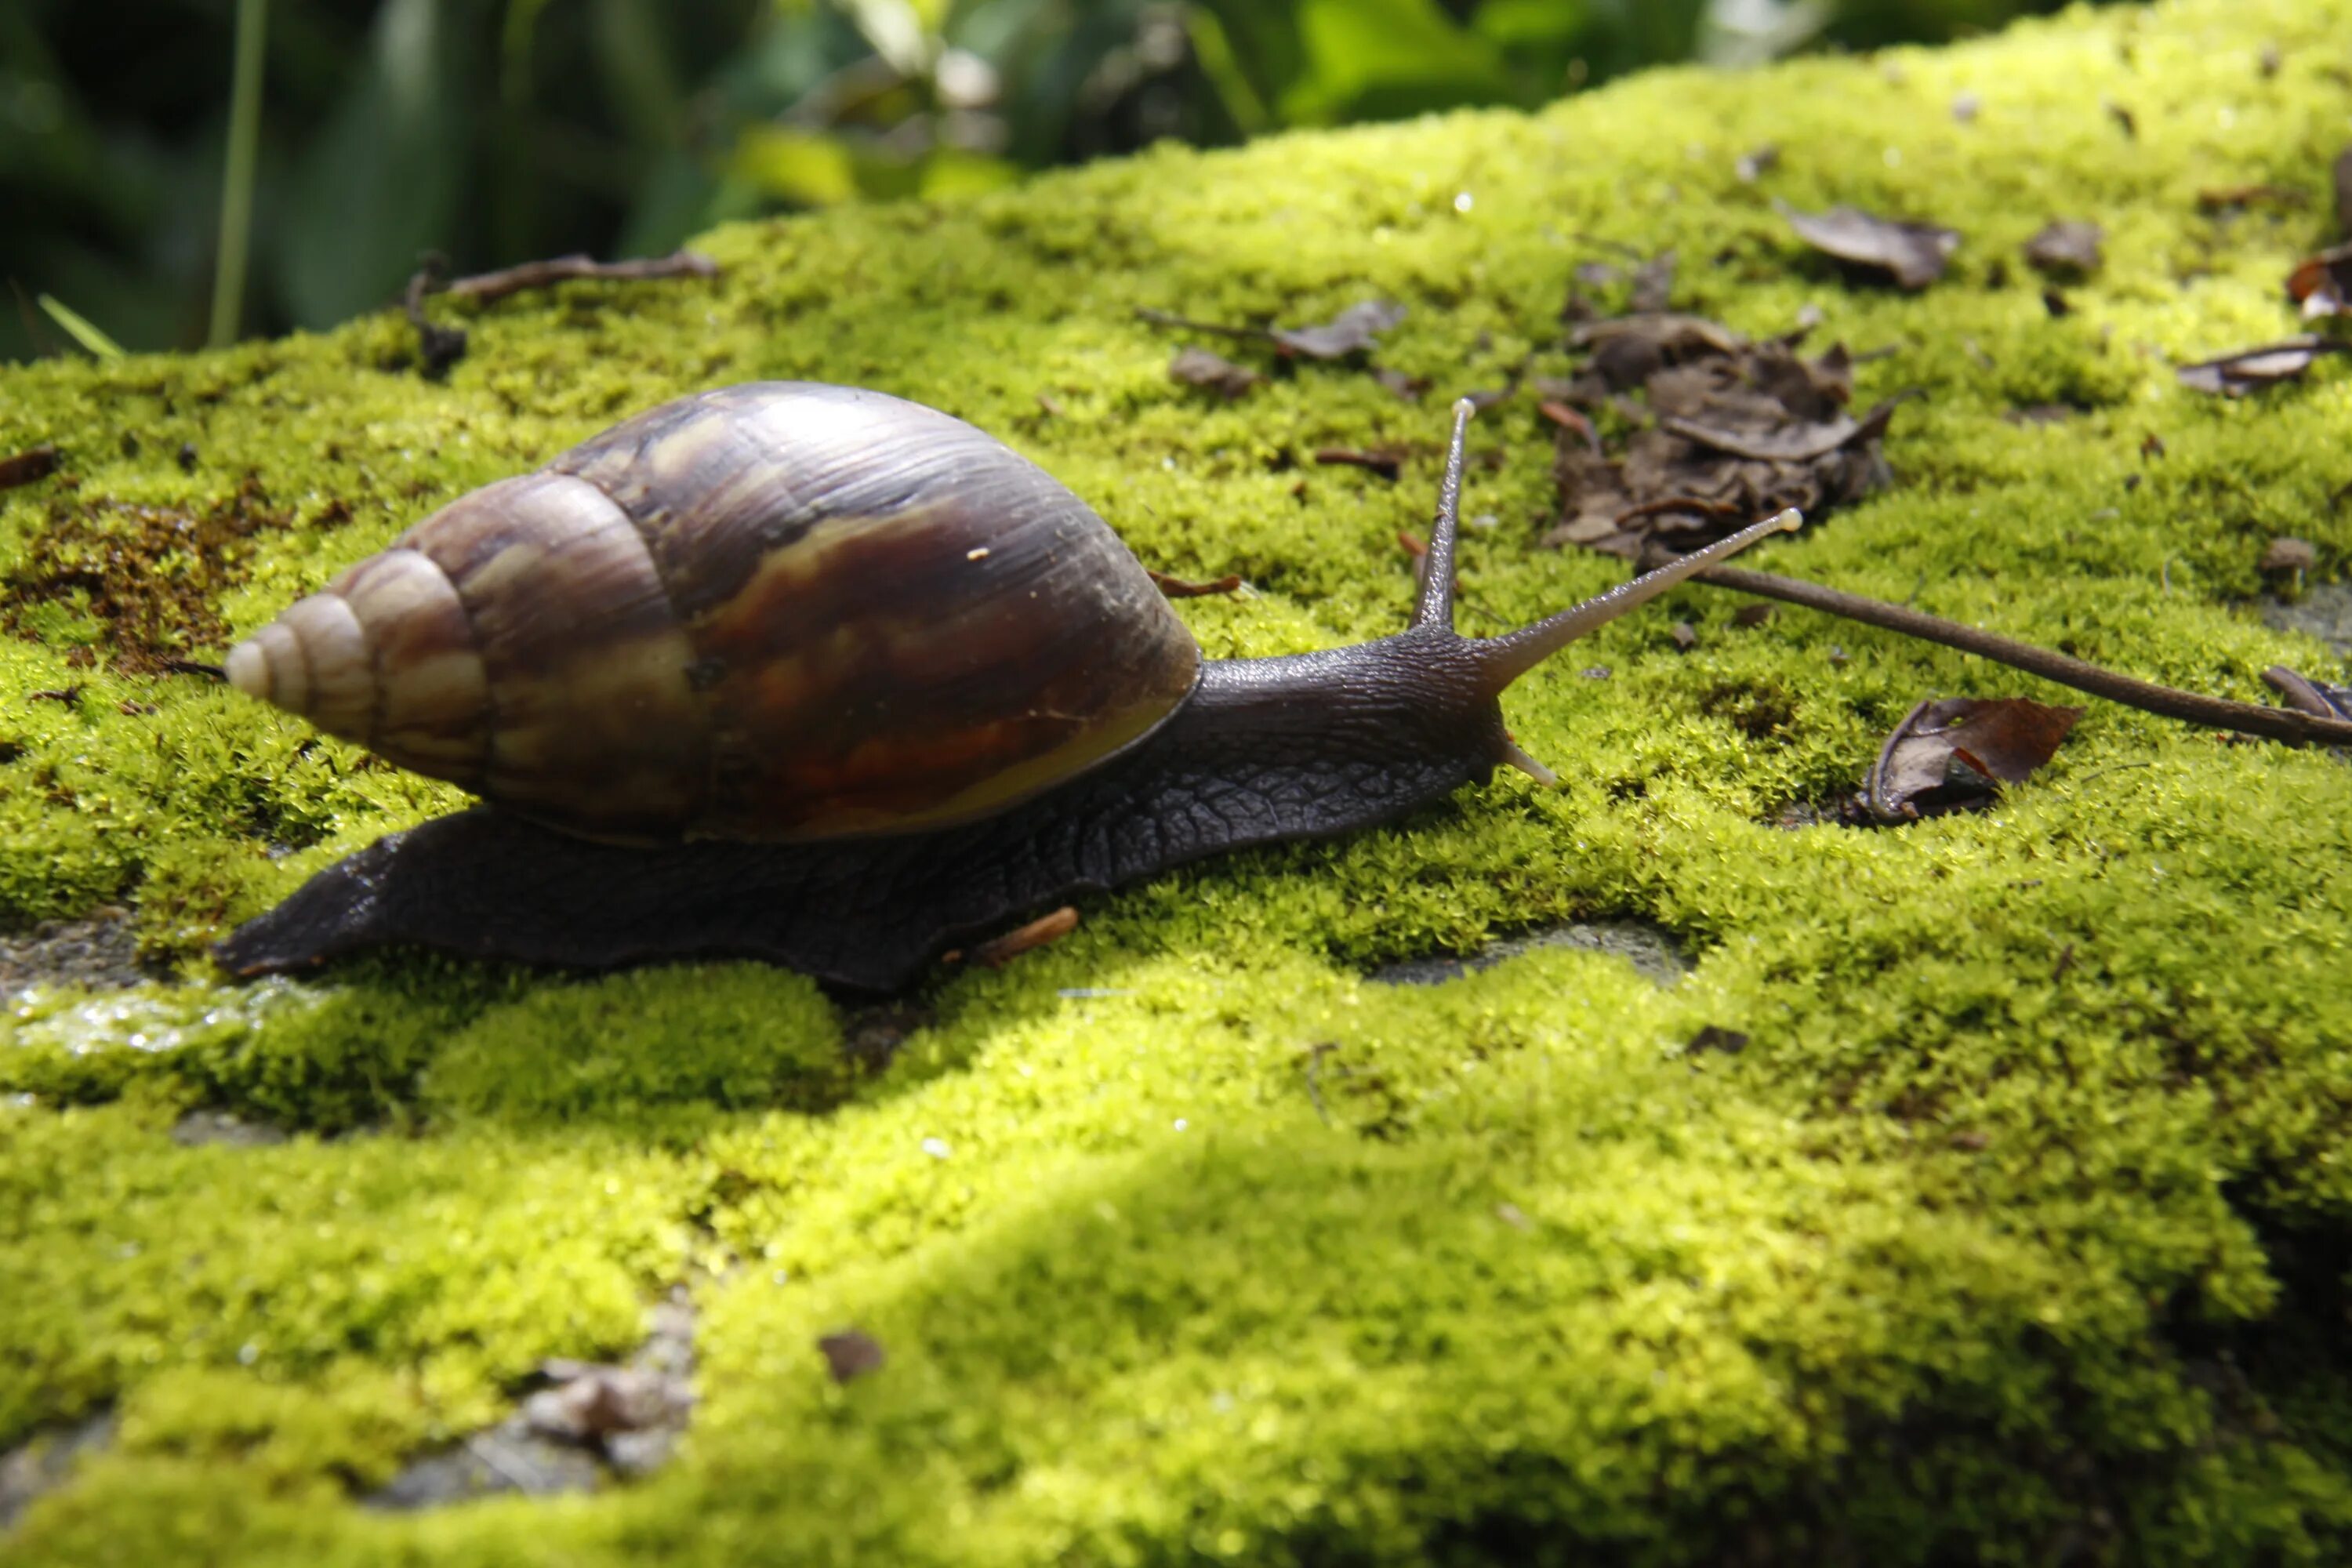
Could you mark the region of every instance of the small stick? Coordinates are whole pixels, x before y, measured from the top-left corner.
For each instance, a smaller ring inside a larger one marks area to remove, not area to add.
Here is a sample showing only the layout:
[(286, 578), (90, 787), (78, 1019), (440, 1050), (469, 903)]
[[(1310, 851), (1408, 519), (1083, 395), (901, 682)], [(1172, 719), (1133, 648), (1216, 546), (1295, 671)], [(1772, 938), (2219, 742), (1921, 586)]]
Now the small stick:
[(1155, 325), (1198, 331), (1247, 341), (1276, 342), (1273, 331), (1264, 327), (1248, 327), (1200, 321), (1154, 308), (1139, 308), (1135, 313), (1139, 319)]
[(1231, 574), (1207, 582), (1195, 582), (1146, 568), (1147, 574), (1165, 597), (1171, 599), (1233, 594), (1241, 588), (1244, 580), (1237, 574)]
[(604, 262), (578, 254), (532, 262), (451, 280), (442, 291), (456, 297), (487, 300), (564, 281), (584, 279), (631, 281), (716, 277), (720, 269), (715, 261), (698, 253), (681, 249), (667, 257)]
[(1072, 906), (1065, 906), (1014, 930), (973, 946), (968, 956), (971, 962), (991, 968), (1000, 968), (1018, 954), (1056, 941), (1076, 928), (1079, 921), (1078, 911)]
[(1695, 574), (1691, 579), (1811, 608), (1972, 653), (2117, 703), (2167, 717), (2285, 742), (2352, 744), (2352, 722), (2325, 719), (2304, 712), (2205, 696), (2144, 681), (2050, 650), (1897, 605), (1777, 574), (1728, 566), (1712, 566)]
[(47, 477), (59, 466), (59, 454), (54, 445), (42, 445), (0, 460), (0, 490), (33, 483)]
[(195, 675), (217, 681), (226, 681), (226, 671), (222, 666), (194, 660), (174, 658), (162, 660), (161, 668), (167, 673)]

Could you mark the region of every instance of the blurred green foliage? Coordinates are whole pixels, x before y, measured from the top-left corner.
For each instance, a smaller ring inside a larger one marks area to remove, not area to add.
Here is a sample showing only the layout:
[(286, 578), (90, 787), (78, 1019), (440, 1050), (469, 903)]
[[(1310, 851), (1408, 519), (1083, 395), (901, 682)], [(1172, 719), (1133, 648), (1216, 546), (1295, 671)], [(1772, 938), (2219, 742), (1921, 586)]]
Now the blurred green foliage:
[[(1636, 68), (1679, 59), (1737, 64), (1801, 49), (1941, 39), (2053, 6), (2053, 0), (272, 0), (268, 11), (249, 268), (236, 314), (247, 333), (327, 325), (389, 300), (427, 252), (466, 271), (574, 250), (609, 256), (661, 253), (715, 221), (790, 207), (998, 185), (1035, 168), (1130, 150), (1163, 137), (1214, 144), (1279, 128), (1392, 117), (1460, 105), (1535, 104)], [(47, 294), (133, 351), (201, 342), (219, 237), (236, 0), (0, 0), (0, 266), (15, 298), (0, 316), (0, 358), (77, 351), (37, 300)]]

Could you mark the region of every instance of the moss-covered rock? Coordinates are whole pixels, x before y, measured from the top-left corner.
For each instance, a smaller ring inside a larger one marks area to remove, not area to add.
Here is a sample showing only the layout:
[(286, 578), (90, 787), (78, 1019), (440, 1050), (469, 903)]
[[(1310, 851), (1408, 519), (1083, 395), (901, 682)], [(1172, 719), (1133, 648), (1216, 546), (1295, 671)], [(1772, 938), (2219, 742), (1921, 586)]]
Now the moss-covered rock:
[[(0, 378), (0, 453), (55, 441), (64, 473), (0, 497), (0, 916), (18, 929), (123, 903), (175, 982), (14, 997), (0, 1071), (0, 1445), (57, 1443), (110, 1407), (112, 1438), (0, 1537), (21, 1562), (2341, 1562), (2351, 1551), (2352, 769), (2103, 706), (1997, 811), (1875, 832), (1773, 826), (1780, 808), (1853, 788), (1881, 733), (1920, 696), (2057, 693), (1955, 654), (1793, 611), (1740, 628), (1727, 595), (1691, 588), (1512, 693), (1509, 722), (1565, 788), (1505, 776), (1391, 832), (1219, 861), (1092, 903), (1078, 935), (998, 973), (948, 973), (879, 1030), (793, 975), (734, 963), (579, 980), (392, 954), (301, 983), (225, 984), (202, 945), (332, 858), (458, 799), (159, 662), (217, 649), (452, 494), (531, 464), (627, 411), (701, 385), (768, 376), (865, 383), (950, 409), (1001, 434), (1095, 501), (1155, 567), (1250, 578), (1257, 596), (1179, 606), (1213, 654), (1294, 651), (1394, 627), (1412, 589), (1393, 537), (1429, 510), (1446, 393), (1563, 368), (1555, 320), (1570, 268), (1602, 241), (1681, 253), (1684, 302), (1754, 333), (1783, 331), (1807, 305), (1859, 350), (1863, 399), (1917, 386), (1887, 443), (1901, 485), (1765, 553), (1771, 566), (1995, 626), (2161, 680), (2253, 700), (2262, 666), (2326, 658), (2248, 608), (2272, 535), (2313, 539), (2331, 577), (2352, 552), (2347, 366), (2236, 403), (2179, 389), (2170, 365), (2284, 331), (2284, 268), (2324, 237), (2323, 168), (2352, 133), (2347, 0), (2189, 0), (2072, 16), (1964, 49), (1636, 80), (1536, 116), (1474, 115), (1105, 165), (975, 200), (876, 207), (710, 235), (717, 282), (567, 289), (461, 309), (473, 350), (443, 384), (420, 380), (397, 316), (215, 355), (23, 367)], [(700, 1408), (677, 1463), (594, 1496), (385, 1515), (356, 1502), (411, 1455), (499, 1420), (543, 1358), (620, 1355), (675, 1283), (698, 1302)], [(1464, 584), (1470, 630), (1528, 618), (1619, 576), (1615, 562), (1535, 549), (1551, 507), (1546, 426), (1519, 401), (1478, 423)], [(1356, 369), (1301, 363), (1234, 405), (1169, 382), (1171, 342), (1133, 311), (1305, 321), (1374, 295), (1412, 307), (1381, 357), (1436, 391), (1412, 405)], [(1953, 275), (1922, 296), (1853, 285), (1793, 244), (1769, 198), (1933, 217), (1967, 234)], [(1696, 959), (1671, 986), (1606, 953), (1541, 948), (1435, 988), (1370, 984), (1366, 966), (1559, 919), (1654, 921)], [(2017, 249), (2053, 216), (2102, 222), (2108, 260), (2053, 318)], [(1402, 481), (1304, 464), (1314, 447), (1408, 444)], [(814, 1342), (853, 1325), (884, 1347), (881, 1369), (837, 1385)], [(196, 1106), (290, 1132), (278, 1143), (172, 1137)], [(2312, 205), (2200, 211), (2202, 187), (2302, 190)], [(1738, 1054), (1685, 1049), (1707, 1024), (1747, 1036)], [(1769, 141), (1779, 165), (1749, 185), (1734, 160)]]

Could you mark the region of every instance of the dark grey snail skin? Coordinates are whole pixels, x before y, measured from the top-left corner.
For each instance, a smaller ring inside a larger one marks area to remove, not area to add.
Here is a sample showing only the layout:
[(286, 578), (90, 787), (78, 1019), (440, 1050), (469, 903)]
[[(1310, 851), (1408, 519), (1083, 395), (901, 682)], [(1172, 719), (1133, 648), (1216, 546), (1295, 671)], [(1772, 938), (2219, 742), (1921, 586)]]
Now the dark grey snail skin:
[(1407, 631), (1375, 642), (1284, 658), (1208, 662), (1190, 699), (1139, 744), (994, 817), (918, 833), (799, 843), (692, 842), (646, 847), (593, 843), (483, 806), (394, 834), (320, 873), (278, 907), (242, 926), (215, 950), (221, 963), (240, 975), (298, 970), (362, 949), (406, 943), (471, 956), (594, 969), (659, 960), (727, 956), (763, 959), (847, 988), (885, 991), (904, 987), (942, 948), (990, 934), (1042, 910), (1229, 850), (1297, 839), (1328, 839), (1391, 822), (1510, 763), (1549, 779), (1505, 734), (1498, 699), (1511, 681), (1559, 647), (1727, 554), (1798, 521), (1787, 512), (1537, 625), (1497, 639), (1465, 639), (1453, 630), (1453, 564), (1467, 417), (1468, 402), (1458, 403), (1419, 610)]

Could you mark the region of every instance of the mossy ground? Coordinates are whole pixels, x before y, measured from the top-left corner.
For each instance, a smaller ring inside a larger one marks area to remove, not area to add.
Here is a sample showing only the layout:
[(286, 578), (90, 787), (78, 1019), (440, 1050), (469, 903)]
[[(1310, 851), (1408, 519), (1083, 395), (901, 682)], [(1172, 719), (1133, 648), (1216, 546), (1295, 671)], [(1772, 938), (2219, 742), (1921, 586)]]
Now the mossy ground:
[[(0, 452), (55, 440), (68, 475), (0, 499), (11, 637), (0, 643), (0, 913), (18, 925), (125, 900), (184, 984), (18, 999), (0, 1075), (0, 1446), (110, 1402), (120, 1437), (0, 1541), (21, 1562), (830, 1562), (2341, 1561), (2352, 1548), (2352, 1361), (2344, 1351), (2352, 1172), (2352, 769), (2098, 705), (2050, 767), (1990, 813), (1876, 832), (1769, 826), (1778, 806), (1852, 789), (1883, 731), (1920, 696), (2060, 693), (1954, 654), (1790, 610), (1749, 629), (1709, 590), (1612, 626), (1508, 700), (1517, 738), (1568, 781), (1549, 795), (1509, 774), (1394, 831), (1213, 863), (1091, 904), (1078, 935), (1000, 972), (940, 975), (923, 1026), (883, 1070), (845, 1063), (841, 1011), (795, 975), (730, 964), (573, 980), (395, 954), (302, 984), (224, 984), (201, 945), (331, 859), (457, 800), (205, 684), (151, 673), (178, 621), (208, 653), (458, 491), (530, 465), (624, 413), (704, 384), (784, 375), (871, 384), (999, 431), (1096, 502), (1155, 567), (1250, 578), (1259, 595), (1179, 606), (1213, 654), (1297, 650), (1394, 627), (1411, 592), (1393, 533), (1425, 520), (1446, 394), (1551, 370), (1567, 272), (1604, 241), (1681, 251), (1683, 303), (1758, 333), (1821, 310), (1818, 339), (1890, 352), (1863, 367), (1861, 399), (1919, 386), (1887, 445), (1902, 485), (1763, 553), (1767, 565), (1983, 623), (2158, 679), (2252, 700), (2264, 663), (2324, 664), (2244, 608), (2271, 535), (2313, 538), (2330, 576), (2352, 555), (2352, 375), (2341, 363), (2242, 404), (2182, 392), (2169, 364), (2282, 334), (2284, 268), (2326, 237), (2321, 170), (2352, 134), (2346, 0), (2203, 0), (2074, 16), (1952, 52), (1641, 79), (1534, 118), (1475, 114), (1198, 156), (1171, 150), (965, 203), (887, 206), (713, 234), (717, 284), (570, 289), (465, 312), (474, 348), (444, 385), (419, 381), (396, 316), (216, 355), (22, 368), (0, 380)], [(682, 1460), (626, 1489), (389, 1517), (351, 1501), (416, 1450), (495, 1420), (541, 1358), (620, 1353), (674, 1281), (700, 1304), (701, 1407)], [(1464, 584), (1470, 630), (1528, 618), (1620, 576), (1616, 562), (1541, 552), (1549, 442), (1525, 400), (1478, 423)], [(1299, 364), (1234, 405), (1173, 385), (1137, 305), (1298, 322), (1376, 295), (1412, 307), (1381, 358), (1436, 387), (1414, 406), (1348, 368)], [(1538, 951), (1437, 989), (1368, 984), (1362, 965), (1555, 918), (1654, 920), (1698, 957), (1671, 990), (1603, 954)], [(1788, 238), (1768, 197), (1933, 217), (1968, 235), (1953, 276), (1921, 297), (1849, 285)], [(2105, 224), (2107, 265), (2053, 321), (2016, 248), (2053, 215)], [(295, 1131), (276, 1147), (179, 1147), (167, 1131), (197, 1104)], [(881, 1373), (836, 1387), (814, 1340), (854, 1323), (887, 1348)], [(1400, 484), (1304, 462), (1315, 447), (1416, 443)], [(2311, 193), (2313, 205), (2200, 214), (2199, 189), (2264, 183)], [(1738, 1057), (1682, 1049), (1707, 1023), (1749, 1035)], [(1734, 158), (1770, 141), (1779, 168), (1744, 186)], [(2045, 402), (2079, 411), (2049, 428), (2001, 417)]]

